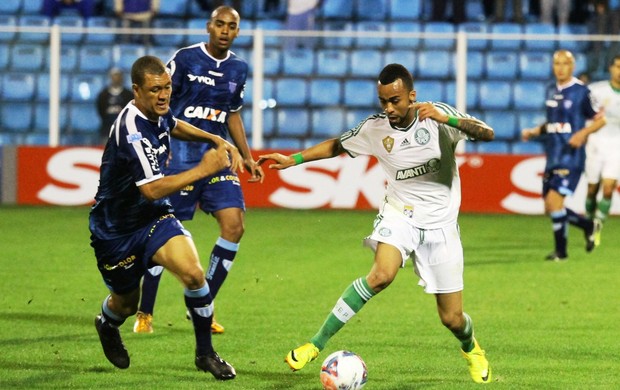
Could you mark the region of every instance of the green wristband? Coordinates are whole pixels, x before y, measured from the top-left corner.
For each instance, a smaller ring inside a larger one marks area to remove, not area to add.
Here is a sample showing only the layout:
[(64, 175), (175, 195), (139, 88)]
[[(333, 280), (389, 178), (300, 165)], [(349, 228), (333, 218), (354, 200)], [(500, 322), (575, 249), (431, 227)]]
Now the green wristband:
[(452, 127), (456, 127), (458, 124), (458, 118), (457, 118), (453, 116), (448, 116), (448, 119), (447, 124)]
[(295, 162), (295, 165), (298, 165), (304, 162), (304, 159), (301, 153), (296, 153), (290, 156), (294, 159)]

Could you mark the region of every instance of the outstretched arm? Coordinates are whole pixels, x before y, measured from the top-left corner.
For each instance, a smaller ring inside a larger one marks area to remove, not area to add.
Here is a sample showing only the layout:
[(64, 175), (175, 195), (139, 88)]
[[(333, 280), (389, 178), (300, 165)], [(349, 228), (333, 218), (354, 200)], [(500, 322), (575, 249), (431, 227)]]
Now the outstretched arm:
[(492, 141), (494, 138), (494, 132), (492, 128), (485, 123), (475, 118), (464, 118), (449, 116), (440, 111), (431, 103), (417, 103), (412, 106), (417, 110), (419, 120), (432, 119), (440, 123), (444, 123), (450, 126), (458, 129), (473, 139), (483, 141)]
[(268, 160), (272, 160), (276, 162), (269, 165), (269, 168), (281, 170), (306, 162), (330, 158), (337, 156), (345, 152), (338, 138), (334, 138), (322, 142), (300, 152), (287, 156), (277, 153), (273, 153), (262, 155), (260, 155), (257, 164), (261, 165)]

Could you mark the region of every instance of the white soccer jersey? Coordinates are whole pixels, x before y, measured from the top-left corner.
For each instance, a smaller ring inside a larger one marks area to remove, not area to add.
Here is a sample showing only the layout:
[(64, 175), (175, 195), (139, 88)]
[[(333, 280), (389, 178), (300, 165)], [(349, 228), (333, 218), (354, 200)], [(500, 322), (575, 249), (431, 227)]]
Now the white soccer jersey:
[(620, 92), (613, 89), (608, 81), (600, 81), (589, 85), (593, 98), (601, 106), (606, 118), (606, 125), (594, 133), (589, 136), (586, 146), (586, 152), (587, 158), (585, 172), (589, 183), (597, 183), (601, 178), (615, 178), (620, 179), (620, 133)]
[[(354, 128), (343, 134), (340, 139), (343, 147), (352, 158), (361, 155), (370, 155), (376, 157), (387, 178), (386, 196), (389, 201), (401, 207), (414, 226), (424, 229), (435, 229), (455, 223), (457, 219), (461, 200), (460, 181), (455, 156), (455, 149), (458, 142), (467, 136), (457, 129), (430, 119), (419, 121), (417, 117), (406, 129), (393, 128), (385, 114), (377, 114), (369, 117)], [(436, 108), (448, 115), (459, 117), (471, 117), (444, 103), (432, 102)]]

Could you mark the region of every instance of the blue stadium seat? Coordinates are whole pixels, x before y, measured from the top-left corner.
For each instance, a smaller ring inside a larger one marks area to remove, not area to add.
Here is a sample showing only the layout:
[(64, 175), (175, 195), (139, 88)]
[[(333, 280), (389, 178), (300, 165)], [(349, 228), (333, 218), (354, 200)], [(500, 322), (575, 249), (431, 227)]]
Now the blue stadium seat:
[(116, 36), (114, 33), (104, 30), (117, 27), (117, 22), (116, 18), (99, 16), (94, 16), (86, 20), (86, 27), (89, 29), (95, 29), (100, 30), (95, 32), (86, 32), (84, 39), (84, 43), (89, 44), (112, 45), (116, 42)]
[[(281, 50), (265, 50), (263, 57), (263, 65), (264, 69), (263, 70), (265, 75), (276, 75), (280, 73), (281, 69)], [(253, 70), (253, 61), (248, 62), (250, 70)], [(252, 57), (253, 59), (253, 52)]]
[(377, 77), (379, 73), (384, 66), (383, 57), (381, 52), (377, 50), (363, 49), (358, 49), (351, 52), (351, 60), (350, 75), (354, 77)]
[(6, 133), (0, 132), (0, 146), (3, 145), (19, 145), (24, 143), (23, 136), (22, 134)]
[[(447, 37), (425, 36), (423, 40), (424, 47), (428, 49), (438, 49), (449, 50), (455, 48), (455, 41), (454, 37)], [(441, 33), (445, 34), (448, 33), (452, 34), (455, 32), (455, 28), (453, 24), (448, 22), (432, 22), (426, 22), (423, 27), (423, 32), (428, 33), (434, 34)]]
[(391, 0), (389, 3), (388, 14), (388, 18), (392, 20), (392, 21), (401, 20), (417, 21), (421, 19), (422, 5), (422, 0)]
[(444, 81), (426, 80), (420, 80), (415, 82), (416, 98), (417, 101), (427, 101), (444, 102), (446, 99), (446, 90)]
[(438, 79), (450, 77), (453, 73), (452, 67), (453, 61), (453, 56), (451, 52), (446, 50), (426, 50), (419, 52), (417, 68), (418, 72), (417, 77), (425, 79)]
[[(10, 15), (6, 15), (2, 14), (0, 17), (0, 27), (13, 27), (17, 26), (17, 20), (16, 16)], [(0, 42), (4, 45), (10, 43), (14, 40), (17, 35), (16, 31), (4, 31), (0, 33)]]
[(545, 107), (546, 93), (546, 84), (536, 81), (516, 81), (513, 85), (513, 103), (516, 110), (520, 110), (541, 109)]
[(385, 52), (384, 59), (385, 64), (397, 63), (401, 64), (406, 67), (415, 78), (417, 76), (416, 57), (416, 52), (409, 50), (389, 50)]
[[(479, 103), (479, 81), (467, 81), (466, 91), (467, 111), (468, 111), (477, 107)], [(456, 106), (456, 83), (452, 81), (447, 83), (446, 82), (445, 102), (453, 106)]]
[[(84, 26), (84, 19), (81, 15), (65, 14), (56, 16), (53, 20), (53, 24), (59, 25), (61, 29), (61, 40), (62, 44), (77, 44), (81, 42), (83, 38), (83, 34), (82, 30)], [(67, 31), (67, 29), (79, 29), (79, 31)]]
[(17, 43), (12, 46), (11, 51), (11, 69), (17, 71), (37, 71), (41, 69), (44, 63), (44, 58), (47, 54), (44, 51), (42, 45), (32, 44), (25, 44)]
[(0, 69), (7, 69), (9, 65), (10, 61), (10, 48), (8, 45), (2, 44), (0, 46)]
[(543, 145), (539, 141), (531, 140), (526, 142), (521, 141), (512, 143), (512, 154), (529, 155), (541, 155), (545, 153)]
[(336, 79), (312, 78), (309, 82), (310, 84), (309, 89), (310, 89), (309, 104), (315, 106), (329, 106), (340, 105), (342, 98), (342, 86), (340, 81)]
[(349, 0), (324, 0), (321, 9), (323, 18), (326, 19), (352, 20), (354, 13), (354, 2)]
[(4, 102), (0, 107), (0, 129), (5, 131), (14, 132), (19, 132), (24, 133), (30, 131), (32, 126), (33, 108), (32, 103), (20, 102)]
[[(246, 19), (242, 19), (239, 26), (240, 32), (236, 39), (234, 43), (235, 47), (241, 47), (248, 48), (252, 46), (253, 42), (253, 35), (249, 34), (255, 27), (254, 21)], [(206, 33), (206, 29), (205, 27), (205, 32), (202, 38), (197, 41), (200, 42), (209, 39), (205, 37)], [(245, 1), (244, 3), (252, 3)], [(193, 41), (189, 41), (190, 43)], [(204, 20), (203, 25), (204, 27)]]
[[(488, 24), (484, 22), (466, 22), (461, 24), (457, 27), (457, 31), (462, 31), (468, 34), (485, 34), (489, 32)], [(468, 50), (486, 50), (488, 46), (488, 40), (486, 37), (482, 38), (481, 37), (473, 38), (475, 37), (468, 36), (467, 42)], [(472, 53), (469, 51), (468, 55)]]
[[(163, 35), (157, 34), (153, 35), (152, 38), (155, 45), (164, 46), (176, 46), (180, 47), (184, 45), (185, 41), (185, 34), (177, 32), (176, 33)], [(160, 30), (183, 30), (187, 28), (186, 24), (183, 20), (174, 18), (162, 19), (155, 18), (152, 23), (153, 28)]]
[[(336, 32), (335, 36), (325, 37), (323, 39), (323, 47), (330, 49), (338, 49), (336, 48), (350, 49), (353, 45), (354, 38), (350, 35), (345, 35), (347, 33), (353, 32), (355, 28), (353, 23), (348, 21), (328, 21), (323, 23), (323, 30), (327, 32)], [(343, 31), (345, 34), (341, 34)]]
[[(412, 21), (397, 21), (389, 24), (389, 28), (390, 32), (397, 33), (419, 33), (422, 31), (422, 27), (420, 23)], [(388, 38), (391, 48), (396, 49), (417, 49), (420, 44), (420, 37), (391, 37)]]
[(146, 50), (144, 46), (139, 44), (118, 44), (113, 47), (113, 65), (120, 68), (125, 72), (130, 71), (133, 64), (136, 60), (146, 54)]
[(60, 134), (60, 145), (65, 146), (82, 146), (99, 145), (100, 141), (98, 134), (78, 134)]
[(496, 140), (500, 140), (511, 141), (519, 138), (519, 130), (517, 127), (517, 118), (514, 112), (506, 110), (490, 110), (485, 112), (485, 122), (494, 129), (495, 137)]
[(308, 110), (301, 108), (282, 108), (277, 111), (277, 120), (278, 136), (293, 137), (303, 137), (307, 136), (309, 128), (310, 118)]
[(283, 72), (285, 76), (296, 75), (303, 75), (308, 76), (314, 73), (314, 66), (315, 60), (313, 51), (308, 49), (297, 49), (295, 50), (285, 50), (283, 54), (282, 65), (283, 63)]
[(80, 71), (84, 73), (94, 72), (107, 72), (112, 66), (112, 49), (102, 45), (82, 45), (78, 53)]
[(467, 141), (464, 143), (465, 147), (465, 153), (468, 154), (475, 154), (477, 153), (477, 149), (478, 143), (476, 142), (471, 141)]
[[(506, 37), (496, 36), (491, 41), (490, 47), (495, 50), (519, 50), (521, 46), (521, 38), (514, 36)], [(489, 32), (495, 34), (523, 34), (522, 25), (515, 23), (501, 22), (492, 24)]]
[[(37, 86), (36, 99), (38, 101), (49, 101), (50, 95), (50, 81), (48, 73), (38, 73), (36, 76), (36, 82)], [(66, 101), (69, 96), (70, 75), (62, 74), (60, 78), (60, 89), (59, 93), (60, 97), (60, 101)]]
[(167, 0), (163, 1), (160, 1), (160, 6), (158, 16), (164, 17), (177, 18), (185, 18), (187, 14), (188, 9), (187, 5), (188, 1), (186, 0)]
[(69, 117), (69, 126), (73, 132), (82, 133), (98, 133), (101, 125), (101, 121), (96, 109), (95, 104), (89, 103), (73, 103), (70, 108)]
[(322, 108), (313, 110), (312, 115), (312, 123), (311, 136), (318, 138), (331, 138), (339, 136), (345, 129), (345, 114), (343, 109), (337, 108)]
[(368, 117), (369, 115), (374, 113), (374, 111), (370, 111), (365, 108), (363, 109), (347, 109), (345, 121), (346, 129), (351, 129), (357, 126), (362, 121)]
[(345, 80), (344, 89), (344, 104), (349, 107), (371, 107), (377, 105), (376, 96), (376, 84), (365, 79), (349, 79)]
[[(68, 45), (66, 44), (61, 46), (60, 51), (60, 65), (61, 71), (67, 73), (71, 73), (77, 70), (78, 66), (78, 45)], [(48, 55), (44, 55), (44, 68), (49, 70), (51, 57)]]
[(506, 141), (493, 141), (491, 142), (481, 142), (477, 143), (477, 153), (484, 154), (510, 154), (510, 143)]
[(574, 74), (579, 74), (587, 71), (588, 67), (587, 63), (588, 63), (587, 55), (583, 53), (573, 53), (575, 58), (575, 63)]
[(98, 94), (105, 86), (104, 77), (99, 75), (79, 74), (72, 77), (70, 83), (70, 99), (72, 103), (94, 102)]
[(279, 31), (284, 30), (284, 22), (280, 20), (270, 19), (257, 20), (255, 28), (264, 30), (264, 43), (266, 47), (282, 46), (283, 41), (283, 36), (268, 35), (268, 31)]
[[(555, 35), (557, 32), (555, 26), (547, 23), (527, 23), (524, 27), (524, 33), (530, 35), (547, 35), (547, 37), (539, 37), (543, 39), (527, 39), (530, 38), (536, 38), (534, 37), (525, 37), (524, 42), (524, 49), (532, 51), (546, 51), (550, 52), (556, 49), (557, 43), (554, 39)], [(549, 35), (553, 35), (554, 37), (549, 37)]]
[(178, 49), (177, 47), (167, 47), (149, 46), (147, 49), (147, 54), (160, 58), (166, 64), (172, 57)]
[[(375, 21), (361, 21), (356, 23), (356, 31), (366, 35), (364, 36), (356, 37), (355, 42), (356, 47), (361, 48), (373, 48), (378, 49), (386, 46), (387, 38), (384, 36), (387, 29), (385, 22)], [(367, 35), (371, 33), (371, 37)]]
[[(274, 121), (275, 114), (273, 109), (269, 109), (265, 110), (262, 110), (263, 128), (263, 137), (269, 137), (274, 134), (275, 120)], [(252, 135), (252, 111), (251, 107), (245, 108), (245, 106), (241, 113), (248, 141), (251, 141)]]
[(518, 126), (520, 130), (522, 129), (534, 127), (539, 126), (546, 122), (546, 115), (545, 108), (541, 106), (538, 110), (534, 110), (522, 111), (518, 113)]
[[(34, 109), (34, 122), (33, 126), (35, 132), (49, 132), (49, 102), (40, 102), (35, 104)], [(67, 105), (60, 105), (59, 116), (59, 127), (61, 130), (66, 128), (68, 123), (68, 110)]]
[[(50, 27), (50, 21), (47, 16), (39, 15), (23, 15), (19, 17), (18, 24), (21, 27), (37, 27), (35, 28)], [(49, 32), (27, 32), (25, 31), (18, 34), (18, 41), (21, 43), (47, 43), (49, 39)]]
[(7, 15), (17, 15), (21, 11), (22, 1), (20, 0), (4, 0), (0, 2), (0, 14)]
[[(275, 99), (275, 90), (274, 81), (271, 79), (264, 79), (263, 86), (263, 95), (262, 100)], [(246, 85), (244, 95), (244, 103), (250, 105), (254, 104), (253, 89), (253, 85), (254, 83), (252, 78), (248, 78), (246, 81)], [(266, 108), (267, 102), (263, 102)]]
[[(198, 33), (194, 34), (194, 33), (187, 35), (187, 44), (189, 45), (201, 42), (208, 40), (208, 34), (207, 36), (206, 26), (207, 20), (203, 17), (195, 17), (187, 21), (187, 29), (199, 31)], [(236, 46), (239, 42), (239, 37), (234, 41)], [(194, 4), (198, 2), (194, 1), (190, 3)], [(240, 29), (242, 24), (240, 23)]]
[(566, 49), (575, 52), (583, 52), (587, 50), (590, 44), (590, 42), (586, 40), (578, 40), (571, 36), (579, 37), (579, 35), (586, 35), (589, 33), (587, 24), (569, 24), (567, 25), (562, 25), (558, 27), (558, 33), (559, 37), (569, 38), (558, 41), (558, 48)]
[(317, 55), (317, 76), (336, 76), (343, 77), (348, 74), (349, 65), (347, 53), (341, 50), (328, 50), (320, 50)]
[(508, 81), (484, 80), (480, 82), (480, 87), (479, 91), (480, 95), (480, 109), (484, 110), (491, 109), (506, 109), (510, 108), (512, 101), (512, 91), (511, 82)]
[(49, 143), (49, 137), (47, 134), (37, 133), (29, 133), (31, 134), (26, 134), (23, 139), (23, 143), (27, 145), (48, 145)]
[(40, 14), (41, 12), (42, 4), (42, 0), (23, 0), (22, 5), (21, 14), (23, 15)]
[(355, 9), (354, 10), (355, 17), (360, 21), (369, 20), (380, 20), (382, 21), (386, 19), (388, 11), (388, 3), (392, 0), (357, 0)]
[(283, 150), (299, 150), (302, 144), (301, 140), (293, 138), (287, 138), (275, 137), (277, 138), (272, 138), (267, 141), (268, 148), (272, 149)]
[(520, 74), (522, 79), (548, 80), (551, 76), (552, 70), (552, 58), (551, 54), (537, 51), (532, 51), (528, 52), (521, 52), (519, 55), (519, 62)]
[(489, 79), (493, 79), (512, 80), (516, 79), (518, 72), (518, 68), (517, 53), (506, 51), (489, 51), (486, 55), (486, 74)]
[(1, 77), (1, 95), (4, 101), (30, 101), (34, 98), (36, 89), (36, 80), (34, 75), (30, 73), (17, 73), (12, 72), (8, 73), (3, 73)]
[(305, 79), (301, 78), (280, 78), (276, 80), (276, 101), (278, 106), (300, 106), (305, 105), (308, 100), (307, 84)]
[(486, 72), (486, 57), (483, 52), (475, 51), (469, 51), (467, 54), (467, 75), (469, 79), (480, 79), (485, 76)]

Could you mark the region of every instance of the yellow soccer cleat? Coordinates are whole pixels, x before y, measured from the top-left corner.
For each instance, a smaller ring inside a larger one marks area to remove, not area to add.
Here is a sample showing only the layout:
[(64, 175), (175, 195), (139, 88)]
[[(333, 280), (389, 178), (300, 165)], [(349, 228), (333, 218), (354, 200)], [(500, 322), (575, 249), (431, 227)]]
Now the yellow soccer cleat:
[(603, 222), (599, 219), (595, 219), (594, 222), (595, 226), (594, 233), (594, 246), (597, 247), (600, 245), (601, 241), (601, 234), (603, 226)]
[(224, 333), (224, 329), (223, 325), (222, 325), (216, 321), (215, 317), (214, 315), (213, 320), (211, 326), (211, 330), (212, 334), (220, 334)]
[(471, 352), (467, 352), (462, 351), (463, 357), (467, 360), (469, 368), (470, 374), (474, 382), (479, 383), (490, 383), (492, 379), (491, 369), (487, 360), (485, 356), (485, 351), (481, 349), (477, 341), (474, 338), (474, 347)]
[(315, 345), (311, 343), (307, 343), (295, 349), (290, 351), (285, 358), (285, 361), (294, 372), (301, 369), (308, 363), (316, 359), (319, 353), (319, 349)]
[(138, 311), (136, 315), (136, 320), (134, 324), (133, 331), (135, 333), (153, 333), (152, 322), (153, 318), (152, 314), (148, 314)]

